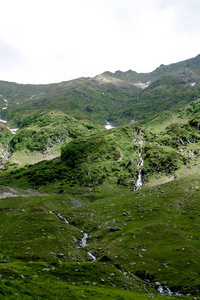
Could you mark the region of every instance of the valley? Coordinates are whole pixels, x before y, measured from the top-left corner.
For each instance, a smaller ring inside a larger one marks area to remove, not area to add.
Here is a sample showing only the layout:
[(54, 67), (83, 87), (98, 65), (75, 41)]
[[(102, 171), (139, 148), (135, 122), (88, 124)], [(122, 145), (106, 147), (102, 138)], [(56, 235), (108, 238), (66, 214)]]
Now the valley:
[(126, 72), (106, 72), (93, 78), (81, 78), (67, 82), (45, 85), (24, 85), (1, 81), (0, 86), (0, 243), (0, 299), (139, 299), (200, 299), (200, 238), (199, 234), (200, 220), (200, 130), (200, 55), (194, 58), (167, 66), (162, 65), (152, 72), (140, 74), (130, 70)]

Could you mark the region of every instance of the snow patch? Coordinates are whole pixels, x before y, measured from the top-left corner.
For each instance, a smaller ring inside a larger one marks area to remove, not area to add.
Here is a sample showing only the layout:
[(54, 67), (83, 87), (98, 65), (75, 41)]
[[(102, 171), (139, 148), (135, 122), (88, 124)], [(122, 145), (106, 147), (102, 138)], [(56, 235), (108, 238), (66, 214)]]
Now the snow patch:
[(107, 123), (105, 126), (106, 129), (109, 129), (116, 128), (108, 122)]
[(143, 83), (139, 82), (134, 84), (136, 86), (140, 88), (144, 89), (148, 87), (150, 83), (150, 81), (146, 82), (148, 83)]
[(8, 127), (8, 128), (12, 134), (16, 134), (16, 132), (18, 129), (19, 128), (14, 128), (12, 129)]

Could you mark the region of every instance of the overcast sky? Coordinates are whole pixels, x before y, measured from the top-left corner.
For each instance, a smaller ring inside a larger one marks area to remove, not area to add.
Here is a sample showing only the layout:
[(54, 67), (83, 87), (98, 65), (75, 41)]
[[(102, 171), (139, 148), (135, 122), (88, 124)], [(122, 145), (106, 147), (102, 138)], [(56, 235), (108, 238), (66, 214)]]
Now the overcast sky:
[(50, 83), (63, 81), (81, 77), (92, 77), (105, 71), (110, 71), (114, 72), (118, 70), (126, 71), (130, 69), (139, 72), (148, 72), (152, 71), (161, 64), (168, 64), (194, 57), (200, 53), (200, 0), (0, 0), (1, 13), (0, 18), (0, 80), (13, 81), (19, 83)]

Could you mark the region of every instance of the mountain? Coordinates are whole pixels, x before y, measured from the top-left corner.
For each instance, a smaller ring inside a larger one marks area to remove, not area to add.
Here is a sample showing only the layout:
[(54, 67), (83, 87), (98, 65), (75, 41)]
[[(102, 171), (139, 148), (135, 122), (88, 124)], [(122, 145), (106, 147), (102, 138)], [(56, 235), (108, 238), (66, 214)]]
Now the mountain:
[[(194, 58), (167, 66), (162, 65), (151, 73), (139, 74), (130, 70), (126, 72), (106, 72), (91, 78), (81, 78), (71, 81), (45, 85), (23, 85), (0, 81), (0, 150), (1, 162), (0, 185), (0, 298), (4, 299), (126, 299), (166, 299), (188, 298), (197, 300), (200, 296), (200, 278), (199, 274), (200, 254), (200, 239), (199, 235), (200, 217), (199, 203), (200, 191), (199, 186), (200, 140), (200, 55)], [(113, 128), (107, 131), (106, 124)]]
[(105, 124), (110, 114), (114, 111), (118, 110), (121, 106), (138, 93), (138, 89), (135, 85), (107, 76), (103, 76), (99, 75), (94, 78), (81, 78), (76, 80), (47, 85), (19, 85), (14, 83), (0, 82), (0, 91), (2, 96), (2, 108), (4, 104), (3, 99), (6, 98), (9, 104), (7, 110), (2, 111), (0, 117), (5, 118), (12, 124), (17, 125), (18, 120), (34, 111), (42, 111), (61, 110), (78, 119), (88, 119), (97, 123)]
[[(10, 125), (16, 127), (22, 116), (26, 116), (35, 111), (42, 111), (61, 110), (69, 114), (77, 119), (89, 119), (90, 121), (104, 125), (107, 121), (111, 121), (118, 125), (128, 124), (131, 120), (151, 120), (155, 114), (176, 108), (179, 106), (199, 98), (199, 85), (200, 73), (199, 69), (200, 61), (200, 54), (196, 57), (182, 62), (166, 66), (162, 65), (151, 73), (137, 73), (133, 71), (124, 72), (118, 71), (114, 73), (106, 72), (93, 78), (81, 78), (74, 80), (55, 84), (43, 85), (25, 85), (1, 81), (0, 84), (0, 90), (1, 96), (0, 107), (3, 108), (4, 104), (3, 98), (8, 101), (8, 105), (7, 109), (0, 112), (0, 118), (8, 120)], [(159, 102), (162, 98), (165, 104)]]
[(190, 83), (194, 83), (200, 79), (200, 54), (193, 58), (180, 62), (167, 65), (161, 64), (158, 68), (153, 71), (149, 73), (138, 73), (134, 71), (130, 70), (126, 72), (117, 71), (114, 73), (109, 72), (105, 72), (104, 74), (108, 74), (109, 76), (130, 82), (135, 83), (141, 83), (149, 85), (150, 83), (155, 81), (164, 76), (171, 75), (175, 77), (181, 77), (186, 81)]

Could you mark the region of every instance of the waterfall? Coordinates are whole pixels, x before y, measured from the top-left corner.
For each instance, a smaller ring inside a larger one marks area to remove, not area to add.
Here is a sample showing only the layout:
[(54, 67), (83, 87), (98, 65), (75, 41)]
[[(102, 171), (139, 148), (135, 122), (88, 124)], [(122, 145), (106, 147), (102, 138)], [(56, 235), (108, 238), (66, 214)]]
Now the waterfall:
[(56, 214), (57, 217), (61, 220), (68, 224), (69, 224), (68, 220), (65, 218), (60, 214)]
[(82, 237), (80, 247), (82, 247), (82, 248), (86, 246), (87, 244), (88, 234), (84, 232), (83, 235), (83, 239)]
[[(13, 135), (14, 134), (15, 134), (18, 129), (19, 128), (13, 128), (13, 129), (7, 126), (7, 127)], [(4, 110), (8, 108), (8, 101), (5, 99), (2, 100), (5, 102), (5, 107), (2, 108), (2, 110)], [(3, 119), (0, 119), (0, 122), (5, 123), (7, 123), (7, 121)], [(2, 97), (1, 94), (0, 97)]]
[(143, 184), (142, 175), (142, 168), (144, 164), (144, 162), (142, 158), (142, 149), (140, 149), (139, 154), (139, 161), (137, 166), (139, 171), (138, 178), (135, 185), (135, 189), (134, 189), (135, 191), (140, 190)]
[[(77, 249), (83, 248), (88, 245), (87, 242), (87, 241), (89, 237), (90, 236), (86, 233), (82, 231), (80, 232), (83, 233), (83, 237), (81, 238), (81, 242), (79, 246), (77, 246)], [(67, 219), (62, 216), (61, 214), (57, 214), (51, 211), (50, 210), (50, 214), (54, 214), (62, 221), (69, 225), (70, 225)], [(91, 257), (92, 261), (96, 261), (96, 257), (90, 252), (87, 252), (87, 254)]]
[[(80, 246), (76, 247), (79, 248), (84, 248), (87, 244), (88, 246), (87, 241), (88, 237), (89, 237), (87, 233), (83, 232), (83, 238), (81, 240)], [(96, 261), (96, 257), (90, 252), (87, 252), (87, 253), (92, 259), (92, 261)]]

